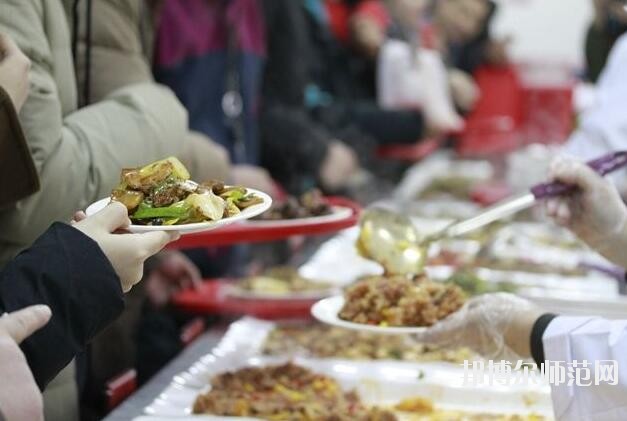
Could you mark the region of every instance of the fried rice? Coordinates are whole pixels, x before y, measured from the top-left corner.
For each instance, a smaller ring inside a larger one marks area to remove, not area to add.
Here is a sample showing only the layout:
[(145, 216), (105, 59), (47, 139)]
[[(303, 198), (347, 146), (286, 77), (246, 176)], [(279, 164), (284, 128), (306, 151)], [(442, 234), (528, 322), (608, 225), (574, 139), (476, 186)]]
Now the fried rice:
[(462, 290), (455, 285), (430, 281), (425, 275), (419, 275), (412, 278), (401, 276), (376, 276), (363, 279), (346, 289), (345, 294), (345, 303), (339, 314), (341, 319), (357, 323), (381, 326), (408, 326), (415, 327), (430, 326), (462, 307), (466, 298)]

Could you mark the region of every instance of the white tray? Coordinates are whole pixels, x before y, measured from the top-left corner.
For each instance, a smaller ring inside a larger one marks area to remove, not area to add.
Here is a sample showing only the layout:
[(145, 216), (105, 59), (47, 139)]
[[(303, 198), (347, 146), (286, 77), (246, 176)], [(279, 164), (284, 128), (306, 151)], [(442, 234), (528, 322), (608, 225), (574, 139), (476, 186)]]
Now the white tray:
[(450, 153), (441, 152), (434, 155), (423, 161), (414, 165), (406, 172), (404, 177), (394, 192), (394, 197), (397, 201), (404, 202), (411, 202), (432, 183), (433, 180), (443, 176), (458, 176), (467, 177), (479, 181), (488, 181), (494, 177), (494, 168), (489, 162), (481, 160), (457, 160), (452, 158)]
[[(356, 389), (365, 403), (376, 405), (392, 405), (405, 398), (420, 396), (433, 399), (438, 408), (511, 414), (516, 413), (521, 414), (536, 413), (552, 419), (552, 410), (549, 387), (545, 385), (479, 386), (464, 385), (462, 368), (444, 363), (415, 363), (384, 361), (371, 361), (359, 362), (342, 360), (293, 358), (294, 362), (326, 375), (332, 376), (346, 389)], [(218, 373), (247, 366), (258, 366), (283, 363), (288, 359), (280, 357), (262, 357), (258, 355), (266, 336), (275, 327), (273, 323), (246, 318), (233, 324), (221, 342), (212, 353), (203, 357), (185, 372), (175, 376), (172, 382), (145, 410), (147, 417), (143, 421), (184, 417), (201, 420), (240, 420), (244, 418), (201, 416), (191, 415), (191, 408), (197, 395), (208, 388), (209, 379)]]

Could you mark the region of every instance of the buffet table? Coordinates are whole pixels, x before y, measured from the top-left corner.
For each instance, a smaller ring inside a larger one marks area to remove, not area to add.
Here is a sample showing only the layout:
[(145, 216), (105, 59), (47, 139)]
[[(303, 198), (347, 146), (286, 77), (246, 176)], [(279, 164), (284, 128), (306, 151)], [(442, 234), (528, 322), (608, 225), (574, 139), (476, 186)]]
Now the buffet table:
[[(293, 268), (256, 277), (264, 281), (255, 283), (221, 279), (209, 281), (194, 290), (183, 291), (174, 297), (173, 304), (181, 311), (196, 314), (220, 314), (236, 318), (232, 325), (213, 328), (201, 336), (151, 380), (110, 414), (104, 421), (133, 420), (142, 415), (141, 421), (224, 418), (189, 415), (193, 411), (206, 414), (222, 413), (210, 405), (225, 402), (218, 390), (210, 400), (207, 385), (226, 371), (246, 377), (245, 369), (257, 369), (256, 378), (273, 375), (273, 370), (293, 370), (292, 363), (307, 376), (308, 370), (334, 382), (336, 390), (355, 390), (365, 408), (419, 413), (421, 405), (431, 408), (425, 413), (460, 420), (470, 414), (484, 418), (506, 416), (510, 419), (554, 419), (549, 385), (541, 377), (539, 382), (492, 384), (488, 372), (478, 373), (479, 384), (466, 384), (463, 364), (467, 361), (481, 361), (481, 356), (462, 347), (431, 348), (409, 336), (383, 337), (312, 324), (302, 319), (309, 315), (310, 306), (319, 299), (335, 294), (363, 277), (376, 280), (383, 272), (381, 265), (363, 258), (355, 247), (359, 234), (358, 222), (359, 208), (348, 206), (350, 215), (340, 225), (326, 226), (340, 232), (321, 243), (304, 263)], [(546, 311), (570, 315), (592, 314), (621, 319), (627, 311), (627, 298), (621, 295), (615, 269), (601, 256), (586, 247), (571, 233), (555, 225), (536, 212), (530, 211), (463, 237), (441, 241), (429, 249), (425, 271), (431, 281), (446, 283), (470, 296), (500, 292), (514, 293), (534, 301)], [(417, 231), (427, 236), (457, 220), (468, 218), (503, 195), (501, 191), (494, 198), (494, 181), (503, 179), (491, 162), (478, 160), (461, 161), (442, 154), (412, 167), (389, 199), (380, 202), (385, 208), (398, 211), (409, 217)], [(231, 226), (231, 229), (259, 233), (254, 241), (270, 240), (266, 235), (290, 236), (296, 232), (275, 229)], [(293, 286), (301, 281), (323, 282), (325, 289), (299, 290)], [(209, 238), (198, 235), (176, 246), (182, 248), (203, 244)], [(311, 391), (301, 384), (286, 389), (300, 396)], [(246, 392), (254, 396), (261, 392), (254, 390), (228, 390), (231, 397)], [(259, 404), (260, 398), (243, 400), (247, 409)], [(508, 186), (505, 196), (527, 187)], [(529, 160), (520, 158), (522, 167), (534, 167)], [(250, 238), (242, 232), (229, 238)], [(527, 372), (516, 368), (515, 375)]]
[(184, 350), (147, 383), (107, 416), (103, 421), (128, 421), (143, 414), (144, 408), (152, 402), (171, 382), (174, 376), (185, 370), (201, 357), (211, 351), (220, 341), (224, 333), (224, 328), (215, 328), (205, 333)]

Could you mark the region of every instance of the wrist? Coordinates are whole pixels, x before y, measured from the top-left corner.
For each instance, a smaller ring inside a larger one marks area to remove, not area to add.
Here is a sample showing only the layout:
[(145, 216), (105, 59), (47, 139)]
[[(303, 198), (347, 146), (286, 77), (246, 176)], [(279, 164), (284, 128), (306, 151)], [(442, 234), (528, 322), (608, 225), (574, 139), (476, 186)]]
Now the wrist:
[(518, 315), (510, 324), (504, 334), (505, 344), (515, 353), (522, 358), (530, 358), (532, 355), (532, 351), (530, 339), (532, 335), (533, 329), (537, 321), (543, 316), (544, 312), (534, 306), (528, 310)]
[(617, 224), (615, 229), (607, 235), (593, 243), (589, 244), (592, 248), (612, 262), (624, 268), (627, 268), (627, 257), (624, 252), (627, 248), (627, 211), (623, 212), (621, 221)]

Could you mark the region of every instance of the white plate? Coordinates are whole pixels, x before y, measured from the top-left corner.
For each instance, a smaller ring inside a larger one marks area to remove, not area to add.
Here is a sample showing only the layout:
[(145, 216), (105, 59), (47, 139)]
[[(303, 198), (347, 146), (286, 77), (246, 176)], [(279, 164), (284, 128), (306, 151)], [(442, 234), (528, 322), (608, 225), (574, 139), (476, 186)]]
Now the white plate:
[(340, 295), (336, 296), (330, 297), (317, 302), (311, 309), (311, 314), (318, 320), (326, 324), (354, 330), (366, 331), (383, 334), (411, 334), (422, 333), (427, 329), (424, 327), (385, 327), (349, 322), (339, 318), (339, 314), (345, 302), (344, 297)]
[[(263, 199), (263, 202), (245, 209), (239, 214), (231, 217), (222, 219), (218, 221), (212, 221), (197, 223), (177, 225), (161, 226), (130, 225), (129, 231), (135, 233), (155, 231), (177, 231), (184, 234), (213, 230), (228, 225), (255, 217), (269, 209), (272, 203), (271, 197), (265, 193), (254, 189), (247, 189), (247, 194), (253, 194)], [(86, 210), (86, 215), (90, 216), (100, 211), (110, 203), (111, 198), (104, 198), (90, 205)]]
[(246, 221), (246, 224), (257, 227), (270, 228), (284, 228), (288, 227), (314, 225), (325, 223), (329, 223), (341, 221), (352, 216), (353, 210), (350, 208), (342, 206), (331, 206), (332, 213), (327, 215), (304, 218), (276, 220), (252, 220)]
[(236, 285), (230, 285), (225, 288), (225, 292), (228, 296), (240, 299), (255, 300), (283, 300), (287, 301), (296, 300), (318, 300), (337, 294), (339, 289), (335, 288), (328, 288), (316, 290), (311, 290), (283, 293), (255, 291), (247, 290)]

